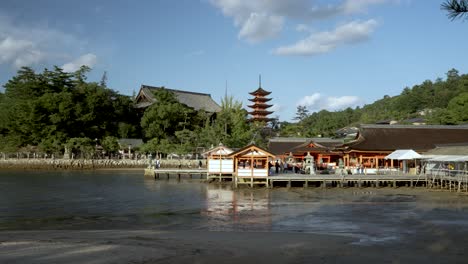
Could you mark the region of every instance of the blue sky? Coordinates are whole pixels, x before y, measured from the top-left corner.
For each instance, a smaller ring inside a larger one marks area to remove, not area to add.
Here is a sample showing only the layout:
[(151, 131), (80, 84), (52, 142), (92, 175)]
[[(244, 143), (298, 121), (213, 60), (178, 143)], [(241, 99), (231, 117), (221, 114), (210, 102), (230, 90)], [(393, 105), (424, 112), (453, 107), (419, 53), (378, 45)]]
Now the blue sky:
[(224, 95), (227, 82), (227, 92), (246, 106), (250, 97), (248, 93), (258, 88), (258, 75), (262, 74), (262, 87), (271, 92), (274, 115), (282, 121), (291, 121), (298, 105), (306, 105), (311, 112), (326, 109), (331, 111), (370, 103), (387, 95), (397, 95), (406, 87), (411, 87), (428, 79), (445, 78), (445, 74), (451, 67), (468, 74), (468, 55), (465, 51), (468, 44), (468, 20), (450, 21), (439, 7), (443, 0), (257, 0), (156, 0), (152, 1), (94, 0), (67, 1), (59, 0), (1, 0), (0, 5), (0, 84), (5, 84), (21, 66), (29, 66), (38, 71), (57, 65), (69, 72), (84, 64), (93, 68), (89, 76), (89, 81), (99, 81), (106, 70), (109, 87), (127, 95), (137, 92), (141, 84), (208, 93), (219, 103)]

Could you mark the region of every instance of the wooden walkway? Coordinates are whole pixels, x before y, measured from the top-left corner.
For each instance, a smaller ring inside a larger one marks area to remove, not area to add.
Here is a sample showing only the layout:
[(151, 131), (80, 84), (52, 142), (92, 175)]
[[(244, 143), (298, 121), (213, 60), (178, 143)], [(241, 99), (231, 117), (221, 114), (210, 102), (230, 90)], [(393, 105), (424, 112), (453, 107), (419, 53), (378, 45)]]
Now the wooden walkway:
[(419, 186), (426, 186), (427, 182), (425, 176), (413, 175), (364, 175), (358, 174), (348, 175), (337, 175), (333, 174), (327, 175), (284, 174), (279, 174), (268, 177), (268, 187), (274, 187), (276, 183), (286, 183), (286, 186), (290, 187), (295, 183), (303, 184), (304, 187), (315, 186), (324, 188), (329, 186), (334, 187), (384, 187), (382, 186), (391, 187), (406, 186), (410, 187)]
[(147, 169), (149, 168), (145, 169), (145, 176), (154, 177), (154, 179), (159, 179), (165, 176), (168, 180), (172, 175), (172, 177), (176, 177), (179, 181), (184, 174), (185, 177), (185, 175), (192, 179), (192, 178), (196, 177), (200, 179), (204, 179), (206, 178), (207, 170), (205, 169)]
[(373, 187), (377, 188), (382, 187), (415, 187), (415, 186), (461, 192), (468, 192), (468, 174), (454, 175), (426, 175), (422, 174), (418, 175), (399, 174), (391, 175), (372, 175), (354, 174), (350, 175), (324, 174), (313, 175), (289, 173), (272, 175), (268, 177), (240, 177), (236, 178), (231, 175), (207, 175), (207, 169), (145, 169), (145, 176), (153, 177), (157, 179), (174, 177), (180, 180), (182, 176), (193, 178), (224, 181), (225, 180), (232, 180), (235, 187), (242, 185), (247, 185), (251, 187), (260, 185), (270, 188), (281, 186), (290, 187), (294, 186), (313, 187), (319, 187), (323, 188), (330, 187)]

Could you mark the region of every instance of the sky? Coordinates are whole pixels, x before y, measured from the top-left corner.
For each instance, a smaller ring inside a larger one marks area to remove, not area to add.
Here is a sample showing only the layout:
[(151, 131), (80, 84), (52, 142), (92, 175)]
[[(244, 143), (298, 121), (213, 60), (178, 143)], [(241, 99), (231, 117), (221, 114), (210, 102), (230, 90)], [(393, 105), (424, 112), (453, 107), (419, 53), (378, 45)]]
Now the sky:
[(280, 121), (292, 121), (299, 105), (306, 106), (310, 113), (324, 109), (332, 111), (369, 104), (387, 95), (396, 96), (406, 87), (412, 87), (426, 80), (445, 79), (447, 71), (455, 67), (460, 73), (468, 73), (468, 20), (450, 20), (440, 6), (443, 0), (199, 0), (86, 0), (74, 1), (52, 0), (1, 0), (0, 5), (0, 83), (2, 87), (23, 66), (31, 67), (38, 72), (58, 66), (69, 73), (84, 65), (92, 67), (87, 80), (99, 82), (106, 71), (107, 86), (125, 95), (137, 93), (142, 84), (210, 94), (219, 104), (226, 93), (242, 103), (247, 108), (251, 92), (259, 88), (259, 74), (262, 88), (270, 92), (272, 117), (279, 117)]

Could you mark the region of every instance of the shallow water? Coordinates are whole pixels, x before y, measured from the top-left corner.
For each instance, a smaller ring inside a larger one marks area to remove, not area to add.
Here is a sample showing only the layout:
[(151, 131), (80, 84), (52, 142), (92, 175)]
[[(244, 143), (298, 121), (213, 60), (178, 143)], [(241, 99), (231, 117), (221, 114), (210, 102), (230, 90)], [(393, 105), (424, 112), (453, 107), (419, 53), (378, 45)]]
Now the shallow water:
[(428, 233), (452, 228), (462, 233), (468, 233), (468, 196), (445, 192), (436, 192), (425, 189), (355, 188), (338, 189), (300, 188), (251, 189), (247, 188), (233, 190), (228, 186), (204, 183), (197, 180), (155, 180), (143, 177), (143, 171), (68, 171), (64, 172), (2, 171), (0, 175), (0, 230), (97, 229), (186, 229), (225, 231), (296, 232), (331, 234), (354, 237), (357, 244), (391, 243), (401, 241), (417, 233)]

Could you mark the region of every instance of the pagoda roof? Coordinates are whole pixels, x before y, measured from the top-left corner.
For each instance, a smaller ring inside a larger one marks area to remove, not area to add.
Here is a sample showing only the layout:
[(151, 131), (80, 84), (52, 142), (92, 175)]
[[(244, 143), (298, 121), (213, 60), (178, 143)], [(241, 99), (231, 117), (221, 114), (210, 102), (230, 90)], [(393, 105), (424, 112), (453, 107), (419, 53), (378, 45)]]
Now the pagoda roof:
[(248, 99), (249, 101), (254, 102), (267, 102), (271, 100), (271, 98), (261, 97), (256, 97), (252, 99)]
[(253, 108), (263, 108), (265, 109), (270, 107), (274, 105), (264, 104), (256, 104), (258, 103), (252, 105), (248, 105), (248, 107)]
[(271, 92), (265, 90), (260, 87), (258, 89), (248, 94), (255, 95), (253, 96), (257, 95), (260, 95), (265, 96), (271, 94)]
[(264, 115), (268, 115), (273, 113), (272, 111), (260, 110), (255, 110), (247, 113), (250, 113), (248, 114), (255, 115), (259, 115), (257, 114)]
[(247, 120), (249, 122), (261, 121), (268, 122), (276, 120), (274, 118), (262, 117), (253, 117)]

